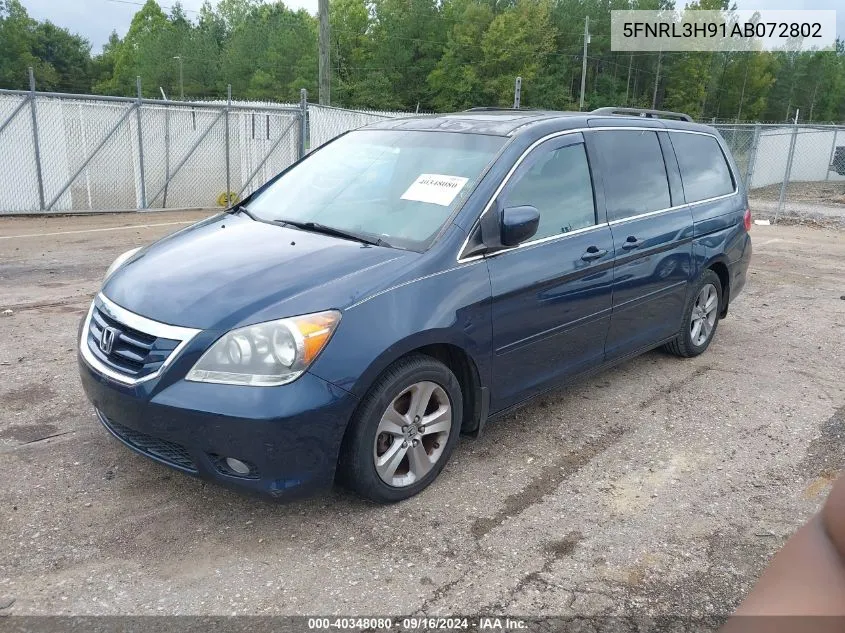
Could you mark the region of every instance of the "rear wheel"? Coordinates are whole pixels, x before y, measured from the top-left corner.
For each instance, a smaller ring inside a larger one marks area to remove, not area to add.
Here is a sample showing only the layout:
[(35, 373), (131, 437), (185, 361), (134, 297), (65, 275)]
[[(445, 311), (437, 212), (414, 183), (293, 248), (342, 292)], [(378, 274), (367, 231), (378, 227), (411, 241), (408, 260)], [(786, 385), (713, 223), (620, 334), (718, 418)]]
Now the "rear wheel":
[(420, 492), (434, 480), (445, 465), (457, 441), (461, 426), (463, 405), (460, 387), (456, 377), (445, 365), (425, 355), (417, 354), (400, 360), (385, 371), (362, 401), (354, 416), (342, 450), (339, 466), (339, 480), (366, 498), (383, 503), (403, 500)]
[(721, 283), (718, 276), (713, 270), (705, 269), (699, 278), (692, 292), (684, 313), (682, 329), (674, 340), (664, 346), (667, 351), (681, 357), (691, 357), (699, 355), (707, 349), (715, 334), (718, 324), (721, 311), (722, 295)]

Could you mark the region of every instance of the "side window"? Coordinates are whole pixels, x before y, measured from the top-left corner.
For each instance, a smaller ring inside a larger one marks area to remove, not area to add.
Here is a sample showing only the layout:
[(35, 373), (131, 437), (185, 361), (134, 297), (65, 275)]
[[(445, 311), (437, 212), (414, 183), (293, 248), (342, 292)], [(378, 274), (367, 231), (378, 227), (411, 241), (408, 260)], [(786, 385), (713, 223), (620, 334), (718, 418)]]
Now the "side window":
[(710, 135), (670, 132), (669, 136), (679, 164), (686, 202), (690, 203), (732, 193), (735, 187), (733, 179), (725, 157), (716, 139)]
[(550, 151), (541, 153), (510, 188), (504, 201), (505, 207), (527, 205), (535, 206), (540, 213), (539, 227), (534, 239), (540, 239), (595, 225), (596, 221), (592, 183), (585, 150), (582, 142)]
[(600, 131), (595, 133), (595, 144), (601, 158), (608, 218), (611, 221), (672, 207), (666, 169), (657, 134), (651, 131), (620, 130), (616, 131)]

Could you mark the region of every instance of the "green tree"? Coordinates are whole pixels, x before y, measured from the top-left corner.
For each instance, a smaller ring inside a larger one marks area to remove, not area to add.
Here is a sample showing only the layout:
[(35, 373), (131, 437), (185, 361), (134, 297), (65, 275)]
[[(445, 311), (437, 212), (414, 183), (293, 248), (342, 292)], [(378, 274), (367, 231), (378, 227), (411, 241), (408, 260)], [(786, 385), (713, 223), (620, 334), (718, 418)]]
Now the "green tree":
[[(443, 52), (447, 30), (436, 0), (372, 0), (371, 9), (373, 20), (370, 29), (370, 59), (368, 76), (386, 89), (381, 96), (381, 107), (415, 109), (418, 105), (422, 109), (433, 108), (432, 94), (426, 80), (435, 67)], [(373, 73), (381, 73), (380, 79)]]
[(187, 50), (185, 54), (187, 63), (184, 69), (186, 73), (186, 89), (190, 94), (214, 96), (223, 94), (226, 88), (221, 73), (221, 52), (226, 40), (226, 29), (225, 22), (221, 16), (215, 12), (209, 1), (205, 0), (200, 9), (198, 23), (190, 31)]
[(332, 0), (330, 15), (332, 88), (332, 95), (337, 102), (354, 106), (372, 106), (374, 102), (378, 104), (379, 100), (371, 88), (379, 83), (374, 78), (370, 66), (372, 59), (369, 38), (370, 16), (365, 0)]
[(122, 45), (122, 42), (116, 31), (112, 31), (108, 41), (103, 47), (103, 51), (92, 59), (91, 75), (93, 84), (92, 88), (95, 93), (102, 94), (108, 94), (112, 88), (112, 84), (116, 62), (118, 56)]
[(42, 88), (61, 92), (87, 93), (91, 88), (91, 69), (90, 44), (83, 38), (47, 21), (36, 25), (33, 31), (32, 54), (38, 59), (42, 68), (48, 64), (55, 71), (47, 81), (39, 81)]
[(796, 94), (799, 93), (806, 69), (805, 65), (801, 63), (801, 55), (796, 52), (780, 52), (773, 54), (776, 64), (775, 81), (770, 92), (764, 116), (765, 120), (778, 122), (788, 120), (795, 113)]
[(493, 19), (483, 37), (481, 45), (483, 60), (480, 65), (484, 78), (484, 94), (489, 105), (509, 106), (513, 105), (514, 80), (521, 75), (523, 84), (523, 102), (527, 107), (541, 103), (542, 95), (531, 89), (534, 82), (541, 82), (549, 66), (549, 60), (554, 50), (556, 33), (551, 18), (550, 2), (546, 0), (517, 0), (516, 4), (504, 10)]
[(715, 97), (710, 100), (710, 107), (701, 115), (706, 118), (745, 120), (757, 120), (766, 108), (766, 98), (775, 80), (774, 73), (774, 60), (769, 52), (748, 51), (731, 53), (727, 58), (727, 64), (720, 75)]
[(134, 15), (127, 34), (118, 49), (114, 67), (114, 75), (105, 89), (113, 94), (126, 95), (134, 95), (136, 77), (141, 76), (145, 96), (157, 96), (160, 86), (171, 92), (178, 87), (178, 67), (174, 68), (176, 61), (172, 59), (175, 54), (169, 46), (171, 26), (167, 17), (155, 0), (147, 0), (143, 7)]
[(254, 13), (261, 4), (261, 0), (220, 0), (217, 6), (216, 14), (222, 22), (229, 33), (242, 25), (255, 14)]
[(474, 0), (455, 0), (444, 6), (444, 13), (454, 24), (450, 30), (444, 52), (427, 79), (432, 95), (432, 106), (439, 111), (458, 110), (484, 104), (485, 94), (485, 83), (480, 69), (484, 61), (484, 53), (482, 49), (482, 40), (494, 17), (492, 5)]
[(36, 54), (36, 34), (37, 22), (31, 19), (25, 9), (18, 0), (0, 0), (0, 87), (16, 89), (25, 89), (29, 88), (27, 69), (32, 66), (40, 87), (47, 88), (55, 86), (59, 79), (55, 68), (47, 61), (40, 59)]
[(234, 93), (252, 99), (287, 101), (298, 100), (301, 87), (316, 93), (317, 53), (317, 28), (316, 19), (303, 10), (294, 12), (279, 4), (255, 6), (236, 23), (229, 34), (221, 55), (221, 74), (224, 81), (232, 84)]
[(825, 122), (835, 120), (845, 99), (845, 72), (843, 72), (843, 56), (830, 51), (816, 51), (801, 54), (800, 63), (804, 66), (803, 75), (805, 79), (804, 90), (796, 95), (796, 107), (800, 108), (800, 121), (820, 121)]
[[(582, 69), (584, 20), (589, 16), (591, 39), (586, 61), (585, 110), (610, 104), (650, 107), (656, 94), (656, 106), (687, 112), (702, 119), (786, 121), (799, 109), (801, 121), (842, 121), (845, 117), (845, 42), (838, 40), (834, 51), (780, 52), (743, 51), (706, 53), (627, 53), (610, 50), (610, 11), (617, 9), (673, 9), (675, 0), (330, 0), (332, 83), (336, 105), (382, 109), (459, 110), (478, 105), (512, 105), (514, 78), (523, 77), (522, 105), (560, 109), (578, 109)], [(317, 19), (306, 12), (289, 10), (280, 0), (206, 0), (193, 20), (176, 0), (166, 14), (156, 0), (148, 0), (136, 13), (124, 39), (114, 33), (94, 57), (86, 40), (53, 24), (31, 19), (19, 0), (0, 0), (0, 87), (27, 88), (27, 67), (33, 66), (39, 89), (135, 96), (135, 76), (141, 76), (145, 96), (159, 96), (159, 86), (170, 96), (179, 94), (179, 62), (181, 58), (186, 97), (220, 99), (231, 82), (234, 98), (297, 101), (301, 87), (317, 94)], [(730, 17), (730, 0), (697, 0), (686, 8), (715, 9)]]

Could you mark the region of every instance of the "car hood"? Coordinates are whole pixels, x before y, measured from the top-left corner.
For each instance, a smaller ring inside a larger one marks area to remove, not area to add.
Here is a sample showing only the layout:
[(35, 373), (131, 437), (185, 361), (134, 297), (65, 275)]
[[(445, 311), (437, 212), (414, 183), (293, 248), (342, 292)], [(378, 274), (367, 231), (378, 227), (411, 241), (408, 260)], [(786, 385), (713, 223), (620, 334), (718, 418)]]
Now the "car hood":
[(218, 215), (165, 238), (142, 250), (131, 258), (106, 281), (102, 292), (112, 301), (133, 312), (164, 323), (204, 329), (227, 329), (241, 325), (328, 309), (342, 309), (387, 286), (421, 255), (415, 252), (365, 245), (357, 242), (256, 221), (241, 215)]

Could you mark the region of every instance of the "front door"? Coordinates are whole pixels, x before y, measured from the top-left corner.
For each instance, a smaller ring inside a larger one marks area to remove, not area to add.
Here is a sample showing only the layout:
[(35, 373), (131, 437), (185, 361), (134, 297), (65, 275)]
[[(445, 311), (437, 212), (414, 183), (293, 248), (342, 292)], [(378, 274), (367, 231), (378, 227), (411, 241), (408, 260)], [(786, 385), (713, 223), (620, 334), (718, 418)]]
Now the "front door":
[(511, 206), (532, 205), (540, 211), (538, 234), (519, 247), (487, 257), (492, 289), (493, 381), (491, 411), (497, 411), (517, 403), (588, 367), (602, 362), (611, 309), (613, 244), (611, 232), (603, 217), (597, 218), (590, 168), (581, 133), (576, 133), (549, 140), (532, 151), (511, 178), (491, 212)]

